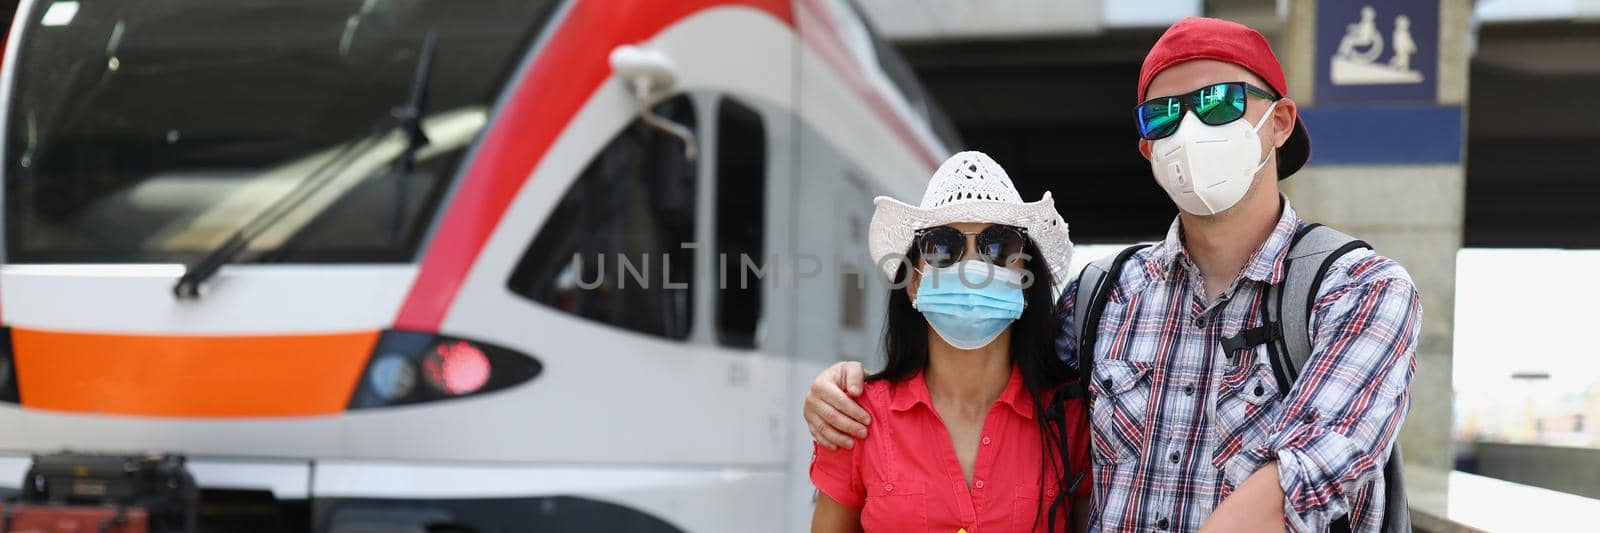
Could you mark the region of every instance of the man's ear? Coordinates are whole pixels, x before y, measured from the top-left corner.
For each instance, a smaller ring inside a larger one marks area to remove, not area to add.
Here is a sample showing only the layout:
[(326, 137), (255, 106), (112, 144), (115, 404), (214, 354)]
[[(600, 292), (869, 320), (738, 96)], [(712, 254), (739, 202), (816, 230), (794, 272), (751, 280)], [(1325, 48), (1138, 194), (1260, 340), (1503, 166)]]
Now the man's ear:
[(1274, 148), (1281, 148), (1287, 141), (1292, 132), (1298, 112), (1297, 106), (1294, 101), (1287, 97), (1283, 97), (1279, 100), (1271, 118), (1274, 133), (1272, 141)]
[(1150, 141), (1140, 138), (1138, 142), (1138, 149), (1142, 156), (1147, 160), (1151, 159), (1152, 150)]

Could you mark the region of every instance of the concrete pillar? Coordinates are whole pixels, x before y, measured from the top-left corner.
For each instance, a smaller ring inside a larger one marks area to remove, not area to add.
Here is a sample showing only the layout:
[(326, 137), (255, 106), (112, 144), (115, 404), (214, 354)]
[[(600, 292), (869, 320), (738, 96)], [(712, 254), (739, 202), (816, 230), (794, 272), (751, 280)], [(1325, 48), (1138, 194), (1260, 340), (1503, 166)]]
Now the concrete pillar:
[[(1417, 43), (1417, 54), (1437, 54), (1433, 98), (1367, 102), (1341, 95), (1338, 102), (1319, 102), (1318, 89), (1329, 83), (1328, 61), (1334, 50), (1319, 49), (1318, 30), (1343, 32), (1364, 5), (1378, 6), (1380, 20), (1393, 20), (1395, 8), (1388, 3), (1353, 0), (1288, 0), (1286, 25), (1274, 44), (1286, 69), (1290, 94), (1302, 108), (1314, 153), (1307, 167), (1283, 183), (1286, 193), (1305, 219), (1328, 224), (1370, 242), (1381, 253), (1402, 262), (1418, 285), (1425, 312), (1412, 391), (1412, 407), (1401, 436), (1407, 463), (1448, 470), (1453, 463), (1452, 440), (1453, 401), (1451, 360), (1456, 254), (1462, 244), (1465, 174), (1464, 106), (1467, 96), (1472, 1), (1468, 0), (1438, 0), (1437, 41)], [(1362, 140), (1381, 132), (1374, 128), (1392, 128), (1415, 135), (1400, 142), (1429, 143), (1426, 156), (1403, 150), (1385, 155), (1362, 145)], [(1406, 122), (1407, 113), (1432, 118), (1455, 116), (1460, 128), (1443, 133)], [(1320, 2), (1324, 16), (1331, 12), (1348, 13), (1351, 19), (1318, 21)]]

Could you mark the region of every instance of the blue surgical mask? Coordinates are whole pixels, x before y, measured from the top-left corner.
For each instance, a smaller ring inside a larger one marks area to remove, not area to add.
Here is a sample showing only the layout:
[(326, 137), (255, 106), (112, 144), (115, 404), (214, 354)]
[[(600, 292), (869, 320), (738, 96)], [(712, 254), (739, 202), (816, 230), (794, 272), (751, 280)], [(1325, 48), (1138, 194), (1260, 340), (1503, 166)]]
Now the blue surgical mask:
[(1011, 322), (1020, 317), (1025, 307), (1023, 288), (1023, 274), (1017, 270), (974, 260), (967, 260), (945, 268), (928, 270), (921, 277), (913, 306), (923, 314), (938, 335), (954, 347), (964, 350), (973, 350), (985, 346), (998, 337)]

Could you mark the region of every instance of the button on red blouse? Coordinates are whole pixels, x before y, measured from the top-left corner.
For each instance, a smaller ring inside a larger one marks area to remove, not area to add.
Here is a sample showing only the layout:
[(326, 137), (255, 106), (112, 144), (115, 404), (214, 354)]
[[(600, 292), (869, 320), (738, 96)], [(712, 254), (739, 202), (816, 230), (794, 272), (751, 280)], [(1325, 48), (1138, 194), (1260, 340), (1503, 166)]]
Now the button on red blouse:
[[(1062, 488), (1048, 480), (1041, 491), (1041, 442), (1033, 404), (1014, 366), (1009, 383), (986, 415), (970, 488), (956, 456), (947, 430), (932, 405), (923, 374), (899, 382), (875, 381), (867, 383), (860, 401), (873, 417), (867, 436), (851, 450), (828, 451), (817, 446), (809, 474), (819, 491), (848, 507), (860, 510), (863, 529), (868, 532), (930, 531), (954, 533), (962, 529), (972, 533), (1046, 532), (1046, 517), (1036, 515), (1041, 497), (1048, 504)], [(1068, 400), (1066, 415), (1070, 479), (1081, 477), (1073, 497), (1087, 498), (1090, 490), (1087, 417), (1082, 400)], [(1058, 514), (1056, 531), (1064, 531), (1069, 509)]]

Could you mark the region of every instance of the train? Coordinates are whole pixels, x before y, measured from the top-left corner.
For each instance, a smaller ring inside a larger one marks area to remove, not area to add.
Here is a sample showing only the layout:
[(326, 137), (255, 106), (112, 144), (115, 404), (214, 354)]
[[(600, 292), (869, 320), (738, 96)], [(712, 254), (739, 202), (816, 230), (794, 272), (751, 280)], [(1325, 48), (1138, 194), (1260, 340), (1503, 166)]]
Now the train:
[(37, 457), (59, 452), (181, 455), (198, 488), (202, 531), (536, 531), (735, 532), (804, 530), (810, 517), (809, 442), (799, 404), (811, 377), (834, 360), (875, 358), (886, 289), (865, 251), (873, 195), (916, 196), (936, 165), (960, 142), (945, 117), (855, 4), (845, 0), (295, 0), (122, 2), (21, 0), (8, 30), (0, 73), (4, 245), (0, 253), (0, 495), (15, 496)]

